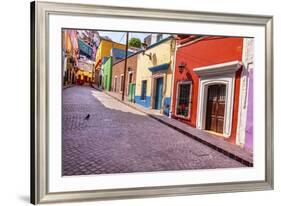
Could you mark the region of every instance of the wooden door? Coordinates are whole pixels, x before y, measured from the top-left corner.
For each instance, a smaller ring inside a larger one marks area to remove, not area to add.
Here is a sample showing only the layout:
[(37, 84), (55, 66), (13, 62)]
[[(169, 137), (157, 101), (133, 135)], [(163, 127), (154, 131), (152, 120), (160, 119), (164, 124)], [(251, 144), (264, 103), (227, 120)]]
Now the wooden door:
[(206, 125), (205, 129), (213, 131), (219, 133), (223, 133), (224, 124), (225, 108), (225, 106), (226, 86), (222, 84), (218, 84), (216, 85), (212, 85), (208, 87), (207, 105), (206, 120)]

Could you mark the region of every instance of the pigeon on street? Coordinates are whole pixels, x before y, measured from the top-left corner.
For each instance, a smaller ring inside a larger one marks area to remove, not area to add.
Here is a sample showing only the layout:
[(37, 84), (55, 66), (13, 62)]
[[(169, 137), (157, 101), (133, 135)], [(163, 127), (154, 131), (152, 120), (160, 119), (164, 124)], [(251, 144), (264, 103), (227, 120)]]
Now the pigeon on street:
[(85, 120), (89, 120), (90, 116), (90, 114), (87, 114), (86, 118), (85, 116)]

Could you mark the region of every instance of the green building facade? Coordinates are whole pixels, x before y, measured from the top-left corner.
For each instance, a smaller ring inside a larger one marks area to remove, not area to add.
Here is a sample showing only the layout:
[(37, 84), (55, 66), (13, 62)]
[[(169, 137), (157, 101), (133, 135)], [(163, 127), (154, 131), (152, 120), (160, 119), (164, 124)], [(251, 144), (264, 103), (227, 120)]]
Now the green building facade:
[(104, 63), (102, 67), (103, 67), (103, 86), (104, 90), (109, 91), (110, 91), (111, 87), (111, 83), (112, 69), (112, 57), (109, 57), (105, 63)]

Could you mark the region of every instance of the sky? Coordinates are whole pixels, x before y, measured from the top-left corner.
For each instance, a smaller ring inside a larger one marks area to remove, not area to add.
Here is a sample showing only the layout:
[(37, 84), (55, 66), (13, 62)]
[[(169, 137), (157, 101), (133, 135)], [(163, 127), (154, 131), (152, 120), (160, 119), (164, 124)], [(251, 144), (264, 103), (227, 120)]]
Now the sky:
[[(101, 37), (102, 36), (107, 36), (113, 40), (113, 41), (124, 44), (126, 43), (126, 32), (116, 32), (102, 31), (98, 31)], [(130, 31), (129, 35), (129, 39), (133, 37), (138, 38), (143, 42), (144, 38), (152, 33), (131, 33)]]

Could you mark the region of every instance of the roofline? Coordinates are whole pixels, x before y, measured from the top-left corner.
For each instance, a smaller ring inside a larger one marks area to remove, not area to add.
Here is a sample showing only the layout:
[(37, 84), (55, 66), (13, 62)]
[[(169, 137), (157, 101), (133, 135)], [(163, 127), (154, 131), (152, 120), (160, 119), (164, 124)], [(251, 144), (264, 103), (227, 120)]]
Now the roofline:
[(118, 42), (112, 41), (114, 40), (105, 39), (102, 37), (100, 37), (101, 42), (102, 41), (106, 41), (118, 44), (126, 46), (126, 45)]
[(169, 36), (161, 40), (160, 41), (149, 46), (148, 46), (146, 50), (148, 50), (155, 47), (156, 46), (157, 46), (162, 43), (171, 39), (175, 39), (172, 34), (171, 36)]
[[(135, 53), (134, 53), (127, 57), (127, 59), (132, 57), (138, 54), (139, 53), (141, 52), (137, 52)], [(113, 64), (112, 65), (113, 67), (116, 63), (117, 64), (125, 60), (125, 58), (117, 61)]]
[[(163, 39), (160, 41), (156, 43), (151, 45), (148, 47), (147, 46), (147, 50), (155, 47), (156, 46), (157, 46), (162, 43), (171, 39), (175, 39), (172, 35), (168, 37), (164, 39)], [(128, 58), (132, 57), (133, 56), (143, 52), (143, 50), (141, 50), (127, 57)], [(125, 60), (125, 59), (126, 58), (122, 59), (116, 62), (111, 66), (113, 66), (118, 63)]]

